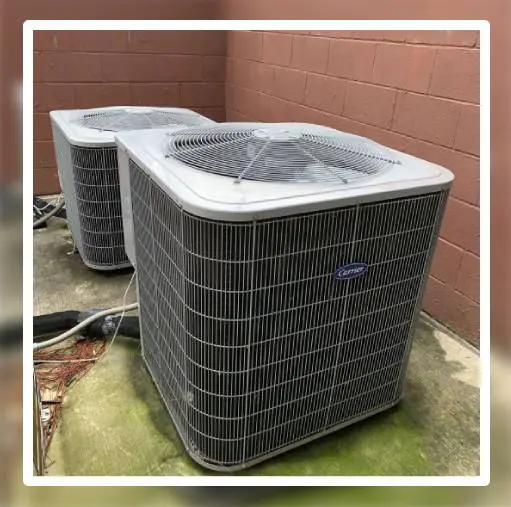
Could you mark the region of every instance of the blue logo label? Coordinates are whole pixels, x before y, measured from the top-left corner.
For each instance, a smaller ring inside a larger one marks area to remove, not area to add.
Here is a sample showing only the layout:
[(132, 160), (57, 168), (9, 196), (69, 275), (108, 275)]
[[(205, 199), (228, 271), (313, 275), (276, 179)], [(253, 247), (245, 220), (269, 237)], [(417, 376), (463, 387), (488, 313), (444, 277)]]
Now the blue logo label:
[(368, 271), (369, 266), (365, 263), (352, 263), (347, 265), (346, 265), (339, 268), (335, 271), (334, 278), (339, 280), (343, 280), (355, 278), (360, 276), (364, 274)]

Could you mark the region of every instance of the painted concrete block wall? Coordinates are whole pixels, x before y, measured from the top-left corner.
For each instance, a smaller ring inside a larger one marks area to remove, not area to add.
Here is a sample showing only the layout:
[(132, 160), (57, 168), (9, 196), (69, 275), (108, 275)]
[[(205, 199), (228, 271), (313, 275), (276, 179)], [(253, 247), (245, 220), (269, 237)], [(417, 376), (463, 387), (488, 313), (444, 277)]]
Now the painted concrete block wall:
[(478, 32), (420, 32), (402, 31), (370, 32), (366, 31), (318, 32), (229, 32), (227, 46), (226, 89), (226, 118), (232, 121), (297, 121), (317, 123), (372, 138), (381, 143), (448, 167), (455, 174), (456, 180), (452, 190), (424, 301), (425, 310), (476, 344), (479, 339), (479, 42)]
[(220, 122), (225, 116), (224, 93), (226, 33), (219, 31), (93, 31), (41, 31), (34, 34), (34, 186), (35, 194), (48, 194), (60, 191), (56, 168), (48, 110), (57, 109), (87, 108), (115, 105), (144, 105), (178, 107), (188, 107)]

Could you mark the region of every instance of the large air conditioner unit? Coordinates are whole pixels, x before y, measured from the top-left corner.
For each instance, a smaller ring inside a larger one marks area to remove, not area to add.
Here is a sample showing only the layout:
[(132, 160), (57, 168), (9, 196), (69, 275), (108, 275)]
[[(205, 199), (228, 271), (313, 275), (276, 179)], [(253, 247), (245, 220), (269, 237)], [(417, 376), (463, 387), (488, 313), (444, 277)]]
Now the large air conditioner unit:
[(128, 187), (121, 190), (130, 194), (140, 309), (142, 352), (146, 364), (191, 457), (204, 466), (216, 470), (239, 470), (391, 407), (400, 400), (414, 328), (453, 175), (444, 168), (382, 146), (370, 140), (320, 126), (305, 124), (226, 123), (167, 134), (155, 131), (117, 136), (121, 167), (129, 176)]
[(214, 122), (190, 110), (177, 108), (157, 108), (124, 106), (81, 110), (58, 110), (50, 113), (60, 183), (66, 204), (68, 224), (78, 251), (84, 263), (91, 268), (98, 270), (111, 270), (131, 266), (125, 251), (119, 185), (119, 178), (117, 158), (117, 150), (114, 136), (116, 132), (167, 127), (179, 127), (204, 125)]

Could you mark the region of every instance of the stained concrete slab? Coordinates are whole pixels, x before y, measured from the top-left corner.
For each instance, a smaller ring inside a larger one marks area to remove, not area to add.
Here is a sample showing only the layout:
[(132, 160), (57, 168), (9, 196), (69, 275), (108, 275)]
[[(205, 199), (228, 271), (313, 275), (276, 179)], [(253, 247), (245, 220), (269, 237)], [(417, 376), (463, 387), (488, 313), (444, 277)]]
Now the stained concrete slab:
[[(241, 473), (251, 475), (479, 475), (479, 356), (474, 349), (439, 329), (431, 319), (421, 319), (415, 334), (403, 399), (395, 408), (263, 463)], [(184, 475), (213, 474), (194, 463), (186, 454), (163, 404), (141, 360), (138, 342), (119, 336), (112, 348), (92, 369), (88, 375), (69, 389), (63, 403), (62, 419), (51, 446), (49, 475)], [(132, 274), (130, 270), (120, 273), (97, 273), (85, 267), (77, 254), (67, 255), (71, 248), (70, 236), (63, 221), (53, 220), (49, 228), (34, 232), (34, 276), (35, 314), (68, 309), (104, 308), (119, 305)], [(133, 286), (126, 297), (129, 302), (136, 300)]]

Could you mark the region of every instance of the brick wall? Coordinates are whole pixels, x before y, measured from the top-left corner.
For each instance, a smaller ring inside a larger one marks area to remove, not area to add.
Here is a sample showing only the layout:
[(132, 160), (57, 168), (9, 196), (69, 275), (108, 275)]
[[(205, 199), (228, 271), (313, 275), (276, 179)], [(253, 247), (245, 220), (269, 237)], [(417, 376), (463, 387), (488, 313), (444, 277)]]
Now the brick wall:
[(317, 123), (368, 137), (392, 147), (445, 166), (454, 172), (456, 178), (449, 201), (424, 301), (425, 310), (476, 344), (479, 339), (479, 53), (478, 32), (413, 32), (409, 31), (377, 32), (355, 31), (331, 32), (229, 32), (228, 37), (228, 52), (226, 74), (226, 118), (232, 121), (299, 121)]
[(188, 107), (218, 121), (224, 120), (224, 92), (226, 37), (225, 32), (205, 31), (150, 31), (93, 31), (41, 31), (34, 34), (34, 186), (36, 194), (46, 194), (60, 191), (56, 169), (48, 111), (53, 109), (84, 108), (118, 105), (142, 105)]

